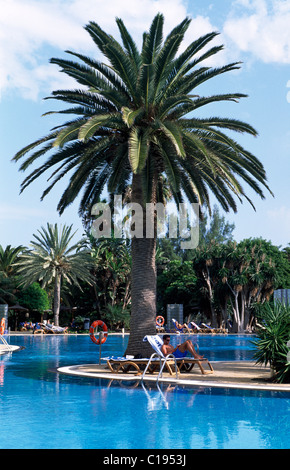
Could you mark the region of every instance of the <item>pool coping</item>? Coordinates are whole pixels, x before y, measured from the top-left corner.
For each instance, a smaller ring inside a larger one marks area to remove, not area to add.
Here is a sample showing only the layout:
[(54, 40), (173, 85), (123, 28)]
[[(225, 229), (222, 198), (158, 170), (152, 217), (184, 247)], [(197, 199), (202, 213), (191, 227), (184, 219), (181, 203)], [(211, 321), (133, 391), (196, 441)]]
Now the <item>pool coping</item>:
[(7, 354), (21, 350), (21, 346), (12, 345), (8, 344), (8, 348), (6, 345), (2, 344), (0, 344), (0, 355)]
[[(188, 386), (213, 387), (222, 388), (271, 391), (290, 392), (290, 384), (277, 384), (269, 381), (270, 375), (270, 367), (260, 367), (252, 361), (210, 361), (214, 368), (214, 374), (206, 375), (202, 375), (197, 372), (186, 374), (181, 374), (177, 380), (175, 375), (171, 376), (165, 372), (158, 382), (173, 383)], [(120, 381), (133, 381), (131, 380), (141, 381), (143, 377), (131, 373), (127, 374), (112, 374), (109, 369), (105, 369), (105, 365), (100, 366), (97, 364), (81, 364), (57, 368), (57, 372), (70, 375)], [(158, 374), (153, 375), (147, 374), (143, 381), (148, 381), (157, 382)], [(11, 332), (10, 336), (23, 334), (24, 335), (31, 334), (31, 332)], [(111, 333), (109, 334), (124, 336), (129, 333)], [(94, 368), (94, 372), (83, 369), (89, 367)], [(240, 368), (239, 372), (235, 371), (235, 367)], [(228, 373), (222, 374), (224, 368)], [(88, 335), (87, 333), (83, 333), (79, 336)], [(74, 336), (78, 334), (73, 334), (69, 336)], [(225, 336), (223, 335), (214, 335), (217, 336)]]
[[(211, 361), (214, 369), (214, 374), (201, 375), (197, 370), (192, 373), (179, 375), (177, 380), (175, 373), (172, 377), (167, 373), (163, 373), (159, 380), (160, 383), (167, 383), (192, 387), (195, 386), (202, 387), (251, 390), (285, 392), (290, 392), (290, 384), (278, 384), (266, 381), (270, 376), (270, 368), (257, 366), (253, 361)], [(122, 373), (114, 374), (107, 368), (105, 364), (81, 364), (79, 365), (72, 365), (58, 368), (57, 371), (64, 374), (81, 377), (104, 379), (111, 381), (128, 382), (133, 380), (137, 382), (142, 380), (142, 376), (131, 373), (126, 374)], [(154, 374), (146, 374), (143, 381), (157, 382), (158, 373)], [(253, 370), (257, 370), (257, 378), (255, 375)], [(232, 372), (236, 369), (239, 372)]]

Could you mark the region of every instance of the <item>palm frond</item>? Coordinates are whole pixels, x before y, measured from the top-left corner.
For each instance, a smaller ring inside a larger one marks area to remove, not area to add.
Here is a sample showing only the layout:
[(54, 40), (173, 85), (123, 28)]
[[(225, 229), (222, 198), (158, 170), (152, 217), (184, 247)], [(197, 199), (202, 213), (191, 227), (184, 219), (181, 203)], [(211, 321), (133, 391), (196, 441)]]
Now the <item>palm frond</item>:
[(137, 47), (132, 37), (129, 33), (123, 22), (121, 18), (116, 18), (116, 22), (118, 26), (120, 32), (124, 47), (128, 54), (131, 59), (132, 63), (135, 67), (136, 72), (137, 72), (141, 64), (141, 58)]
[(148, 154), (149, 146), (148, 137), (149, 139), (149, 133), (148, 129), (143, 132), (139, 129), (137, 127), (133, 127), (130, 132), (128, 144), (129, 152), (129, 159), (132, 169), (133, 173), (140, 173), (143, 169), (145, 165)]

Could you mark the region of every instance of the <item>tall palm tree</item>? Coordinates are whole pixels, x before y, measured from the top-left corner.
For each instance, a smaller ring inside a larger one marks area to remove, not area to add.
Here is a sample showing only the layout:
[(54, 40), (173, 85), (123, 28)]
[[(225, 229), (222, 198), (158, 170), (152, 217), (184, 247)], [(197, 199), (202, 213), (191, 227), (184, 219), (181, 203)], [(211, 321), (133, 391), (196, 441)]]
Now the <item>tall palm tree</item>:
[[(60, 66), (62, 72), (72, 77), (82, 86), (78, 89), (54, 91), (50, 97), (72, 106), (56, 113), (73, 114), (74, 118), (52, 129), (48, 135), (27, 146), (14, 156), (15, 161), (30, 153), (19, 169), (24, 170), (49, 151), (49, 158), (24, 179), (22, 186), (22, 191), (47, 170), (51, 172), (52, 183), (45, 189), (42, 199), (66, 173), (72, 172), (69, 183), (62, 195), (58, 205), (59, 214), (82, 192), (79, 213), (89, 210), (97, 202), (104, 187), (112, 194), (124, 194), (128, 185), (132, 185), (131, 201), (144, 207), (147, 202), (156, 202), (160, 193), (160, 175), (165, 175), (174, 199), (178, 203), (188, 200), (199, 204), (210, 211), (210, 191), (214, 194), (224, 210), (237, 210), (235, 198), (239, 200), (246, 199), (252, 204), (241, 184), (242, 180), (260, 196), (264, 197), (260, 184), (267, 187), (265, 171), (260, 161), (223, 131), (228, 130), (257, 136), (256, 130), (248, 124), (238, 120), (218, 117), (203, 118), (198, 115), (200, 108), (210, 104), (226, 101), (237, 101), (246, 95), (238, 93), (199, 96), (196, 91), (199, 85), (222, 74), (240, 68), (240, 63), (233, 63), (217, 68), (208, 67), (202, 62), (220, 52), (222, 46), (207, 47), (217, 35), (214, 31), (197, 39), (178, 55), (178, 51), (191, 20), (186, 18), (163, 39), (163, 15), (157, 13), (148, 32), (144, 33), (140, 52), (121, 19), (116, 20), (121, 39), (120, 43), (100, 28), (95, 22), (90, 22), (85, 28), (104, 57), (107, 63), (70, 51), (66, 51), (76, 59), (72, 60), (52, 58), (51, 62)], [(146, 239), (145, 235), (132, 240), (132, 299), (131, 332), (127, 353), (142, 352), (142, 337), (155, 332), (156, 298), (156, 276), (155, 261), (156, 237)], [(144, 235), (146, 223), (144, 219)]]
[(79, 247), (79, 243), (69, 246), (72, 239), (75, 233), (72, 233), (72, 226), (65, 226), (59, 231), (57, 224), (53, 225), (47, 223), (47, 229), (38, 230), (39, 235), (33, 234), (35, 240), (30, 243), (32, 249), (23, 253), (16, 264), (18, 272), (20, 276), (20, 285), (27, 287), (36, 281), (40, 281), (43, 288), (53, 283), (54, 298), (53, 307), (55, 326), (59, 325), (60, 296), (61, 292), (61, 285), (63, 281), (76, 285), (80, 288), (79, 280), (85, 281), (90, 283), (93, 280), (89, 270), (92, 268), (92, 259), (89, 252), (85, 250), (78, 251)]

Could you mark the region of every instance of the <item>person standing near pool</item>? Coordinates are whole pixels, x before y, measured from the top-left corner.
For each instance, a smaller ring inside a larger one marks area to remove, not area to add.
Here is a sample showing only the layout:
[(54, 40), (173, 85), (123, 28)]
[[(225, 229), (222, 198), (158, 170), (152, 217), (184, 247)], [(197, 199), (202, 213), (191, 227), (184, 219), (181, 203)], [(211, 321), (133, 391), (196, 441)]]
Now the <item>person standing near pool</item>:
[(188, 352), (196, 359), (198, 360), (202, 360), (204, 356), (200, 356), (195, 350), (193, 344), (191, 340), (187, 340), (181, 344), (174, 348), (170, 343), (170, 335), (163, 335), (163, 344), (161, 348), (162, 353), (166, 356), (169, 354), (173, 354), (176, 358), (182, 358), (186, 357)]

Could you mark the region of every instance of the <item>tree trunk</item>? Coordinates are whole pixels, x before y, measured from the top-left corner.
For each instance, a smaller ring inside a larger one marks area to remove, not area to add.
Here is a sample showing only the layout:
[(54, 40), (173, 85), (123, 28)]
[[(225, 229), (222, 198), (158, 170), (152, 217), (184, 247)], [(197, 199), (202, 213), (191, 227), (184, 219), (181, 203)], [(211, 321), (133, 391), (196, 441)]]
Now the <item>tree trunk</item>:
[(143, 343), (143, 339), (145, 335), (152, 335), (156, 334), (156, 328), (155, 324), (156, 314), (156, 276), (155, 259), (156, 239), (134, 238), (132, 241), (132, 285), (131, 289), (132, 299), (132, 304), (130, 324), (130, 335), (127, 349), (125, 354), (135, 355), (140, 353), (145, 357), (150, 356), (154, 351), (147, 343)]
[(54, 297), (54, 322), (55, 326), (59, 326), (59, 321), (60, 303), (60, 299), (61, 279), (61, 275), (59, 274), (57, 274), (55, 278)]
[[(156, 230), (154, 229), (153, 238), (146, 238), (146, 213), (145, 206), (143, 199), (141, 179), (140, 175), (133, 175), (132, 190), (132, 202), (140, 204), (143, 209), (143, 237), (138, 238), (136, 237), (132, 239), (132, 269), (131, 292), (132, 304), (130, 324), (130, 333), (128, 345), (125, 354), (132, 355), (140, 354), (144, 357), (149, 357), (154, 352), (149, 344), (143, 342), (144, 336), (156, 334), (156, 267), (155, 263), (156, 247)], [(155, 214), (151, 213), (147, 221), (155, 227)]]
[(232, 309), (234, 314), (233, 321), (233, 325), (232, 332), (235, 333), (239, 333), (243, 331), (241, 323), (239, 308), (238, 295), (239, 295), (238, 292), (234, 291), (231, 289), (234, 295), (234, 305), (231, 298)]
[(213, 291), (211, 279), (209, 270), (207, 266), (206, 265), (206, 270), (203, 270), (203, 275), (207, 286), (209, 299), (210, 309), (210, 314), (211, 326), (215, 328), (218, 326), (217, 323), (217, 318), (216, 313), (214, 309), (213, 300)]

